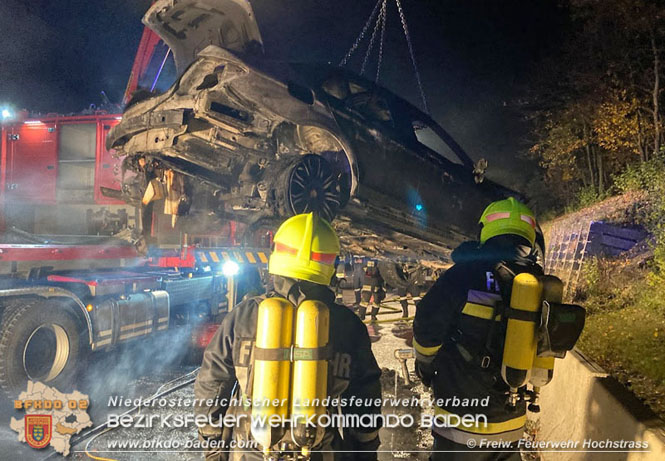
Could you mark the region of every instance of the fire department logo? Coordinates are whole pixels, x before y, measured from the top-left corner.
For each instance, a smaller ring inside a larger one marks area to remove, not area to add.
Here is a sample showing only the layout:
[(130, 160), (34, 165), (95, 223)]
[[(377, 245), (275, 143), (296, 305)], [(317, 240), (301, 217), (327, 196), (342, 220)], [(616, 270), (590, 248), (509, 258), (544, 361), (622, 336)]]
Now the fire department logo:
[(77, 391), (70, 393), (61, 393), (57, 389), (47, 386), (40, 382), (28, 381), (26, 390), (20, 393), (18, 398), (14, 400), (14, 410), (26, 412), (23, 418), (12, 417), (10, 421), (10, 428), (16, 432), (18, 442), (25, 443), (35, 449), (41, 449), (49, 447), (66, 457), (70, 452), (70, 438), (93, 424), (87, 412), (89, 404), (88, 396)]
[(25, 433), (25, 438), (28, 445), (36, 449), (41, 449), (47, 446), (51, 442), (52, 428), (52, 415), (27, 415), (24, 417)]

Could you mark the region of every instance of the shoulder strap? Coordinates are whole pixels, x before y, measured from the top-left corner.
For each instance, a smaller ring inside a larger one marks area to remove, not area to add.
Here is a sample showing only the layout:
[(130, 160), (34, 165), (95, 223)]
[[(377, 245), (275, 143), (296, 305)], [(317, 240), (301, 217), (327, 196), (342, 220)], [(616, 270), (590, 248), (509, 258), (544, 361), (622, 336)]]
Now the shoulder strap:
[(512, 283), (517, 274), (515, 271), (514, 271), (503, 262), (499, 262), (492, 270), (502, 298), (502, 306), (504, 310), (510, 303), (510, 298), (512, 291)]
[[(254, 366), (253, 362), (250, 362), (248, 369), (249, 370), (247, 378), (247, 382), (244, 390), (244, 394), (251, 398), (253, 393), (253, 386)], [(259, 304), (265, 299), (270, 297), (274, 297), (277, 293), (272, 292), (250, 298), (248, 301), (249, 302), (254, 304), (254, 308), (258, 309)], [(252, 353), (253, 355), (254, 353), (256, 337), (256, 332), (255, 330), (252, 345), (253, 350)]]
[[(498, 358), (492, 349), (492, 344), (496, 330), (497, 321), (495, 320), (499, 314), (501, 317), (501, 323), (504, 324), (507, 320), (507, 314), (510, 303), (510, 298), (512, 290), (512, 281), (516, 276), (515, 272), (504, 263), (500, 261), (493, 269), (494, 279), (499, 289), (501, 296), (501, 300), (494, 305), (491, 320), (488, 327), (485, 340), (484, 349), (490, 361)], [(511, 282), (506, 283), (506, 279)]]

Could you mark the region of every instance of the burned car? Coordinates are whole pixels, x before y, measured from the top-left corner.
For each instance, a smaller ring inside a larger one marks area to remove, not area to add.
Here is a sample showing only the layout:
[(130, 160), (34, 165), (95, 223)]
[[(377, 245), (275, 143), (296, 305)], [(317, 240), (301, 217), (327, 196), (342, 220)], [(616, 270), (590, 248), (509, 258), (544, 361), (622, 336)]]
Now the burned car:
[[(355, 254), (388, 254), (439, 260), (461, 241), (477, 235), (477, 218), (488, 203), (515, 193), (483, 177), (485, 164), (475, 164), (449, 134), (430, 117), (393, 93), (345, 69), (328, 65), (274, 63), (262, 58), (260, 34), (250, 6), (245, 0), (159, 0), (150, 8), (143, 21), (171, 47), (180, 76), (167, 92), (129, 103), (119, 124), (109, 133), (106, 145), (125, 157), (125, 168), (141, 172), (149, 164), (167, 190), (158, 194), (149, 176), (138, 192), (145, 205), (155, 195), (167, 195), (169, 214), (190, 217), (181, 220), (182, 226), (200, 224), (202, 215), (240, 221), (252, 226), (280, 221), (296, 213), (318, 210), (323, 216), (334, 221), (346, 249)], [(132, 187), (126, 187), (127, 201)]]

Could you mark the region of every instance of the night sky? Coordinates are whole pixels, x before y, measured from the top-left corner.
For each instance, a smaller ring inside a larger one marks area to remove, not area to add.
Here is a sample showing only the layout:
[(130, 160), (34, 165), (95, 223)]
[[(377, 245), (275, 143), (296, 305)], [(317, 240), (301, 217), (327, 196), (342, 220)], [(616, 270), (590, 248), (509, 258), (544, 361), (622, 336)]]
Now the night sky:
[[(518, 187), (528, 178), (515, 174), (516, 168), (524, 162), (516, 159), (526, 132), (514, 105), (539, 60), (556, 50), (564, 29), (564, 12), (556, 7), (556, 0), (402, 0), (432, 114), (466, 149), (473, 158), (486, 157), (490, 163), (489, 175)], [(66, 113), (76, 112), (101, 102), (99, 94), (103, 89), (114, 103), (121, 99), (142, 31), (141, 18), (151, 0), (1, 0), (0, 5), (0, 31), (4, 43), (0, 50), (0, 103), (33, 111)], [(278, 60), (339, 62), (358, 35), (376, 0), (251, 0), (264, 41), (267, 57)], [(390, 0), (381, 84), (421, 107), (415, 79), (394, 1)], [(364, 47), (350, 64), (358, 72), (364, 53)]]

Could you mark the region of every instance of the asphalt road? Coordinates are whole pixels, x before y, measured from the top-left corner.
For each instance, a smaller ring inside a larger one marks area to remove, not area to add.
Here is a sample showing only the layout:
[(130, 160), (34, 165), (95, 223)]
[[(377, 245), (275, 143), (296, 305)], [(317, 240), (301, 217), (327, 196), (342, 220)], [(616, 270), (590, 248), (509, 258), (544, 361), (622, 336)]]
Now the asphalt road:
[[(186, 332), (170, 331), (159, 337), (149, 338), (129, 343), (112, 351), (92, 353), (79, 372), (74, 389), (88, 395), (90, 404), (88, 411), (94, 427), (106, 421), (108, 413), (119, 410), (109, 407), (109, 398), (113, 396), (123, 396), (127, 398), (146, 397), (150, 396), (163, 384), (196, 369), (200, 362), (191, 355), (185, 340)], [(0, 461), (8, 459), (24, 461), (41, 460), (53, 455), (52, 459), (63, 459), (50, 448), (35, 450), (26, 444), (17, 442), (17, 433), (10, 429), (9, 424), (12, 417), (19, 419), (24, 417), (24, 411), (14, 411), (12, 401), (3, 398), (0, 402)], [(69, 459), (77, 459), (73, 452)], [(72, 452), (79, 448), (72, 446)], [(59, 391), (68, 392), (64, 388)], [(79, 436), (73, 436), (73, 441)]]
[[(183, 345), (188, 343), (187, 333), (167, 332), (165, 336), (133, 342), (112, 352), (92, 354), (77, 381), (77, 390), (89, 395), (90, 401), (89, 413), (95, 427), (105, 423), (110, 414), (120, 414), (131, 408), (109, 406), (114, 395), (133, 400), (138, 397), (148, 398), (159, 391), (166, 391), (193, 377), (201, 359), (191, 355)], [(185, 460), (202, 459), (202, 454), (197, 452), (184, 452), (179, 448), (197, 439), (195, 428), (153, 427), (147, 428), (118, 428), (99, 432), (82, 440), (80, 436), (73, 437), (69, 459), (80, 460), (96, 459), (115, 460)], [(385, 397), (396, 396), (400, 398), (418, 396), (426, 391), (418, 384), (404, 385), (400, 364), (394, 357), (394, 349), (410, 347), (410, 323), (382, 323), (368, 327), (375, 356), (383, 370), (382, 383)], [(427, 459), (426, 449), (429, 445), (429, 431), (418, 428), (406, 429), (381, 429), (380, 459)], [(0, 411), (0, 459), (24, 460), (63, 459), (49, 448), (38, 451), (16, 441), (17, 434), (8, 427), (11, 416), (23, 417), (23, 413), (14, 411), (10, 402), (3, 402), (4, 406)], [(173, 418), (193, 413), (191, 406), (156, 407), (141, 409), (139, 414), (161, 419), (165, 414)], [(193, 398), (193, 385), (189, 383), (164, 397), (172, 400)], [(383, 309), (379, 320), (397, 320), (401, 315), (397, 301), (389, 304), (394, 310)], [(417, 419), (423, 410), (419, 408), (385, 408), (384, 412), (399, 414), (410, 413)], [(139, 444), (140, 448), (117, 447), (117, 442), (131, 442)], [(350, 305), (353, 301), (353, 291), (344, 292), (344, 301)], [(144, 448), (145, 441), (154, 441), (154, 448)], [(409, 314), (413, 315), (415, 307), (411, 305)], [(409, 365), (413, 379), (413, 361)]]

